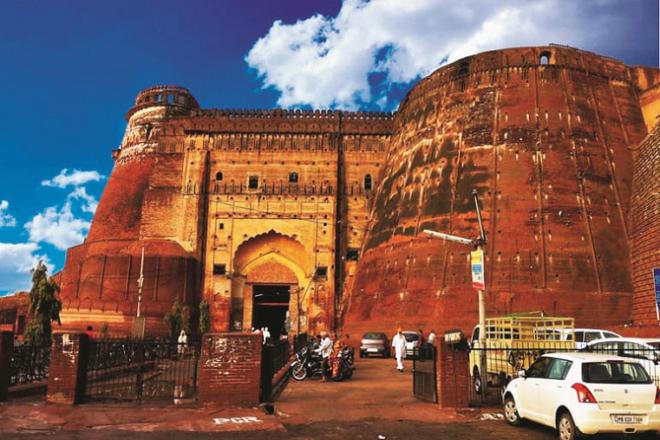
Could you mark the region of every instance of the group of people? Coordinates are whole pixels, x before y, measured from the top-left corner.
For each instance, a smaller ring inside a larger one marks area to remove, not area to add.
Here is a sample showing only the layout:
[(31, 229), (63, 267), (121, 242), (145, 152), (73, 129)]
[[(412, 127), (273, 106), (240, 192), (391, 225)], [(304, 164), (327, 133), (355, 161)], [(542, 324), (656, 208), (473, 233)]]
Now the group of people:
[[(323, 375), (321, 379), (322, 382), (326, 382), (329, 378), (337, 375), (340, 367), (340, 360), (339, 355), (346, 346), (348, 344), (335, 335), (335, 340), (334, 343), (327, 331), (321, 331), (319, 335), (316, 338), (317, 349), (316, 347), (315, 352), (321, 356), (322, 360)], [(346, 334), (346, 341), (348, 341), (349, 336)]]
[[(399, 327), (396, 334), (393, 336), (391, 345), (394, 350), (396, 362), (397, 371), (402, 372), (404, 371), (404, 367), (403, 360), (406, 355), (406, 345), (407, 341), (405, 336), (403, 333), (402, 328)], [(425, 339), (423, 330), (419, 329), (418, 334), (420, 345), (430, 344), (434, 346), (436, 341), (436, 334), (434, 330), (430, 332), (427, 339)]]

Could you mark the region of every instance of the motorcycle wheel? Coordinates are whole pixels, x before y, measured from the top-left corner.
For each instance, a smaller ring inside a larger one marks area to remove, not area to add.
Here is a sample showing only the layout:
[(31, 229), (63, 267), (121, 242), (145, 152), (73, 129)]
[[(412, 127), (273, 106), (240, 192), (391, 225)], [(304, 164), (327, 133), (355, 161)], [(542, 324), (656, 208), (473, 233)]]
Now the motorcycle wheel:
[(354, 370), (352, 367), (345, 372), (344, 377), (346, 379), (350, 379), (352, 377)]
[(335, 382), (339, 382), (344, 380), (345, 377), (343, 372), (341, 372), (335, 376), (331, 376), (331, 380)]
[(298, 381), (302, 381), (306, 379), (307, 375), (307, 371), (303, 364), (299, 363), (297, 363), (292, 367), (291, 371), (291, 375), (294, 379)]

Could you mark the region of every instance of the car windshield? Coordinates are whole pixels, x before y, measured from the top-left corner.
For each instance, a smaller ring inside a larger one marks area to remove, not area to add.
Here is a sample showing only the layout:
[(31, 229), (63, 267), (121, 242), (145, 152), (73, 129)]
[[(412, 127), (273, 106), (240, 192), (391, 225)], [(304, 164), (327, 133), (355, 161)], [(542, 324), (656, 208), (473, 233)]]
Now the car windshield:
[(373, 339), (378, 340), (383, 339), (384, 335), (381, 333), (365, 333), (363, 337), (363, 339)]
[(582, 378), (585, 383), (602, 383), (623, 384), (630, 383), (645, 384), (652, 383), (650, 378), (642, 366), (636, 363), (617, 361), (585, 363), (582, 366)]
[(404, 333), (404, 337), (405, 337), (407, 342), (411, 342), (419, 340), (419, 336), (415, 333)]

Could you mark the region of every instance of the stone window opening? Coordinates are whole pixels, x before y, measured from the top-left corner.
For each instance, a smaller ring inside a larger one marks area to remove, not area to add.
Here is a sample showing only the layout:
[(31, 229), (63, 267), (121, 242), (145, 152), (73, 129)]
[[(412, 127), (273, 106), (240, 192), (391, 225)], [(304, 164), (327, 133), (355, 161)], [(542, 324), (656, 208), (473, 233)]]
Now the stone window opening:
[(550, 64), (551, 56), (551, 54), (550, 53), (546, 51), (547, 52), (542, 52), (540, 56), (539, 62), (541, 65), (545, 65)]
[(372, 190), (372, 178), (370, 174), (366, 174), (364, 178), (364, 188), (367, 192), (368, 191)]
[(293, 172), (289, 173), (289, 183), (298, 183), (298, 175), (296, 172)]
[(213, 267), (213, 274), (216, 275), (225, 275), (226, 273), (226, 265), (224, 264), (214, 264)]
[(258, 189), (259, 181), (259, 177), (255, 175), (251, 175), (248, 179), (248, 188), (252, 190)]
[(222, 181), (223, 179), (223, 173), (220, 171), (218, 171), (215, 176), (215, 180), (218, 181)]

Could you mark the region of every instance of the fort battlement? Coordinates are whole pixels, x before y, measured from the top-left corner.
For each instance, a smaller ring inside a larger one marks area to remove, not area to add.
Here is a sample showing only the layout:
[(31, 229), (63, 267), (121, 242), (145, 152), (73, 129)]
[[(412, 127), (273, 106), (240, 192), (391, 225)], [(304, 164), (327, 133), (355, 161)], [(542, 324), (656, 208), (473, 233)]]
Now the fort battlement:
[[(293, 333), (337, 327), (341, 322), (351, 335), (365, 330), (390, 332), (400, 324), (410, 328), (471, 328), (477, 317), (476, 297), (471, 287), (468, 250), (420, 236), (422, 229), (434, 229), (467, 237), (476, 236), (477, 226), (470, 195), (473, 188), (479, 192), (486, 228), (485, 264), (489, 314), (534, 310), (576, 317), (578, 326), (618, 325), (640, 316), (649, 320), (648, 286), (631, 255), (630, 236), (639, 236), (640, 208), (630, 201), (650, 199), (639, 179), (632, 185), (633, 167), (646, 173), (653, 168), (653, 140), (641, 152), (643, 167), (636, 163), (637, 149), (660, 112), (659, 69), (626, 65), (620, 61), (565, 46), (551, 45), (484, 52), (443, 66), (413, 87), (396, 113), (268, 109), (203, 109), (187, 88), (162, 84), (141, 91), (126, 116), (128, 123), (122, 145), (113, 152), (116, 161), (85, 243), (70, 249), (62, 276), (63, 318), (66, 327), (82, 329), (108, 321), (111, 332), (129, 332), (135, 314), (141, 250), (146, 249), (142, 311), (150, 333), (164, 333), (163, 317), (176, 297), (195, 310), (201, 298), (210, 303), (212, 331), (245, 330), (266, 325)], [(654, 237), (636, 240), (642, 256)], [(634, 297), (638, 285), (647, 292)]]

